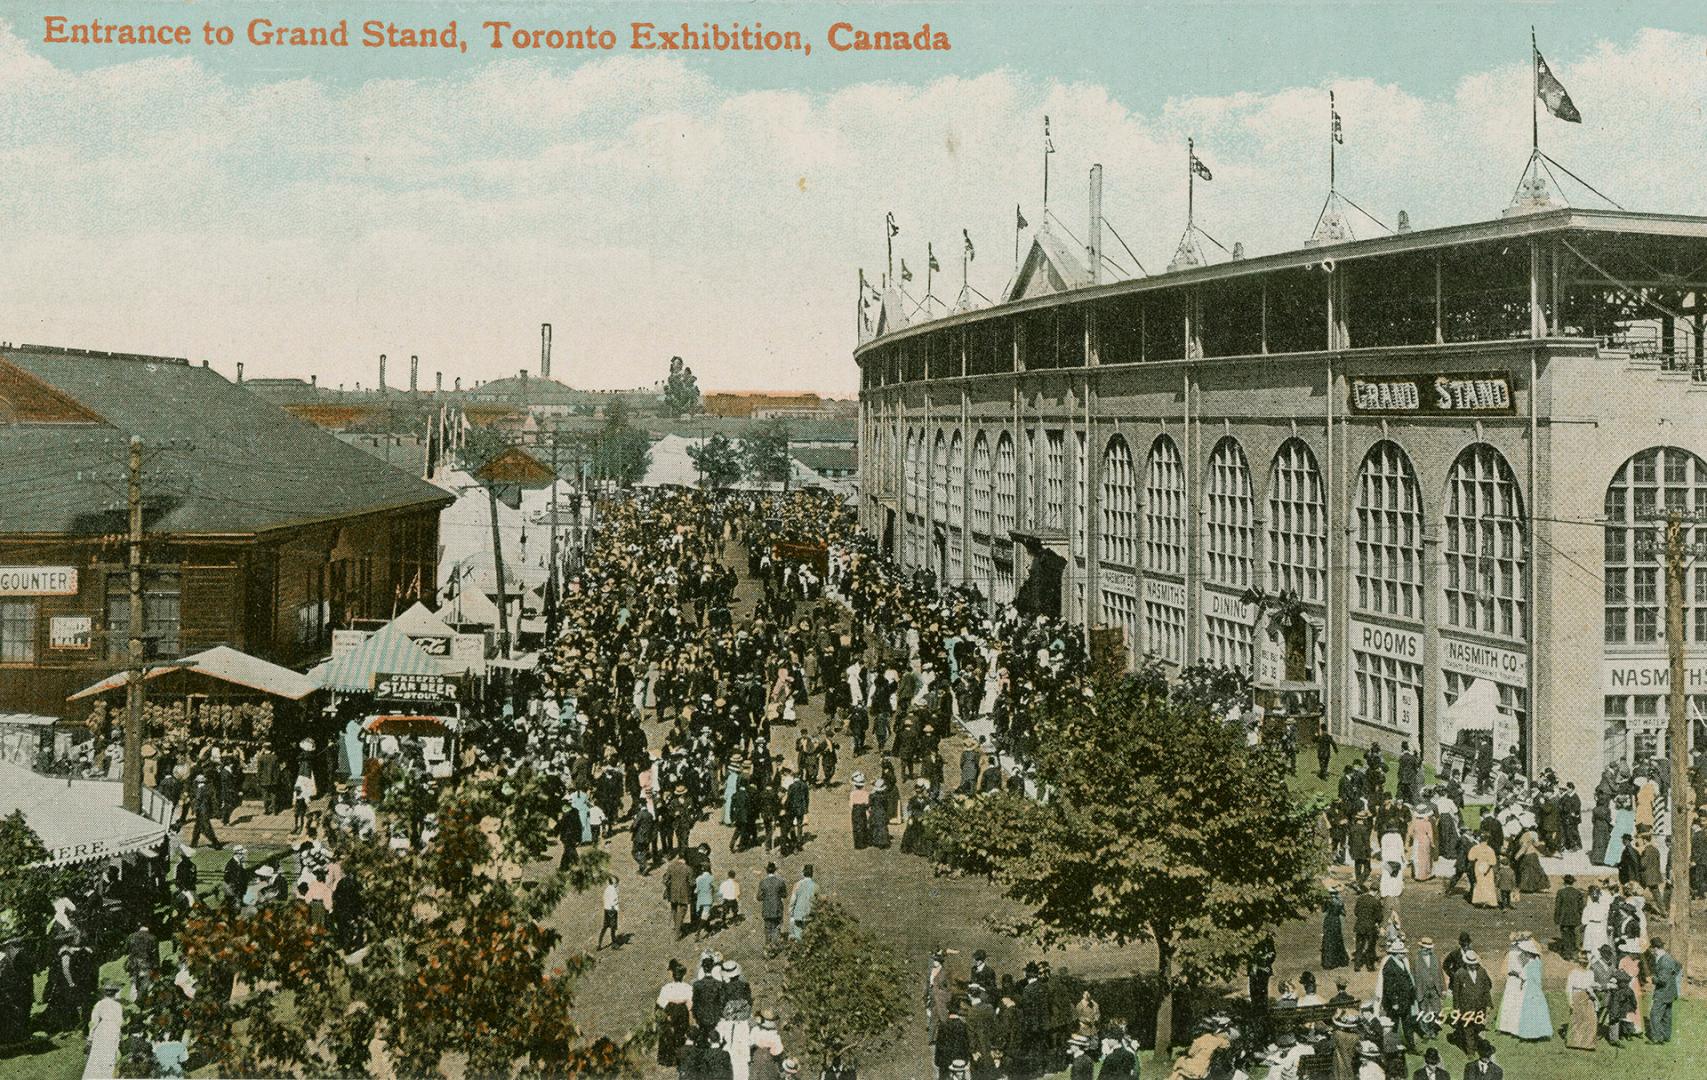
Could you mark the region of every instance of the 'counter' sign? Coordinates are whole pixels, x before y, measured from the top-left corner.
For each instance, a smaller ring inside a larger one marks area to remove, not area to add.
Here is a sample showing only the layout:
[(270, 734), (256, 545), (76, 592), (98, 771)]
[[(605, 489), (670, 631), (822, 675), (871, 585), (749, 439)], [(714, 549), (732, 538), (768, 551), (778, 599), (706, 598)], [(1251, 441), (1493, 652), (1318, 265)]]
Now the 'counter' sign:
[(1353, 413), (1393, 415), (1509, 414), (1516, 411), (1510, 377), (1504, 370), (1465, 373), (1352, 376), (1349, 380), (1349, 406)]
[(78, 572), (75, 567), (35, 566), (0, 566), (0, 596), (75, 595), (78, 590)]

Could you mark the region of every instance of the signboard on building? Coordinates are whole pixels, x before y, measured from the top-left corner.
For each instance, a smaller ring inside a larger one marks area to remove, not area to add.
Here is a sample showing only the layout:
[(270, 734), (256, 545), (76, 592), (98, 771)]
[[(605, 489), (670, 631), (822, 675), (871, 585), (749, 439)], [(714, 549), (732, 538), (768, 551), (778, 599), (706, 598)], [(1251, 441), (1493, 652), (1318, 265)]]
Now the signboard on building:
[[(1667, 693), (1670, 681), (1669, 659), (1663, 655), (1626, 658), (1608, 658), (1603, 661), (1602, 691), (1607, 695), (1659, 695)], [(1686, 658), (1684, 678), (1687, 693), (1691, 695), (1707, 694), (1707, 661), (1699, 658)]]
[(422, 651), (425, 655), (435, 658), (449, 658), (451, 654), (451, 638), (446, 636), (429, 636), (412, 637), (411, 639)]
[(50, 648), (65, 650), (86, 650), (90, 648), (92, 631), (92, 618), (88, 616), (56, 616), (50, 619)]
[(394, 674), (380, 673), (375, 675), (374, 696), (377, 700), (427, 702), (455, 702), (458, 696), (456, 684), (447, 676), (432, 674)]
[(1205, 586), (1202, 591), (1204, 609), (1207, 615), (1247, 625), (1253, 623), (1257, 614), (1256, 606), (1242, 599), (1241, 595), (1217, 590)]
[(1263, 631), (1256, 634), (1257, 656), (1257, 682), (1266, 685), (1274, 685), (1285, 681), (1285, 645), (1279, 633)]
[(1130, 596), (1136, 596), (1136, 578), (1131, 572), (1115, 570), (1104, 567), (1100, 569), (1099, 578), (1100, 585), (1108, 591)]
[(1386, 415), (1468, 415), (1511, 414), (1516, 410), (1510, 375), (1503, 371), (1457, 373), (1349, 376), (1349, 407), (1352, 413)]
[(1421, 664), (1423, 653), (1421, 633), (1399, 629), (1352, 619), (1348, 623), (1348, 631), (1352, 648), (1361, 651), (1413, 664)]
[(1143, 581), (1143, 597), (1146, 601), (1175, 607), (1183, 610), (1186, 606), (1186, 589), (1183, 583), (1147, 578)]
[(1525, 652), (1503, 647), (1453, 638), (1443, 633), (1440, 637), (1440, 663), (1443, 669), (1465, 675), (1517, 687), (1528, 687), (1528, 658)]
[(67, 566), (0, 566), (0, 596), (75, 595), (78, 591), (78, 568)]
[(1395, 697), (1395, 724), (1398, 730), (1408, 733), (1415, 733), (1418, 729), (1418, 697), (1415, 688), (1403, 686), (1397, 689)]
[(331, 656), (335, 659), (360, 647), (370, 636), (368, 632), (360, 630), (339, 630), (335, 629), (332, 633), (331, 648)]

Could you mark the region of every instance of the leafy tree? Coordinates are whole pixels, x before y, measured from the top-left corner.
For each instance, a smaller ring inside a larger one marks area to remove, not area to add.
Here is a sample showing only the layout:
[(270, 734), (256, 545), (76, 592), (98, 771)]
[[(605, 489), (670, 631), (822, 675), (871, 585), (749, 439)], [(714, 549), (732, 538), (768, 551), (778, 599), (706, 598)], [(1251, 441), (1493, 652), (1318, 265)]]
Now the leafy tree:
[(474, 471), (509, 447), (510, 441), (507, 435), (499, 428), (487, 426), (471, 426), (466, 433), (465, 445), (458, 452), (460, 464), (465, 470)]
[(669, 417), (680, 417), (701, 410), (701, 396), (696, 377), (680, 356), (671, 356), (664, 394), (664, 410)]
[(741, 478), (743, 470), (743, 458), (741, 449), (723, 434), (719, 433), (689, 448), (687, 452), (701, 472), (704, 486), (716, 490), (724, 489)]
[(624, 488), (631, 487), (645, 476), (651, 460), (649, 435), (629, 423), (627, 404), (618, 396), (606, 409), (605, 422), (594, 434), (592, 444), (592, 474), (597, 480), (613, 482)]
[(527, 852), (504, 840), (495, 800), (504, 794), (501, 788), (446, 795), (439, 804), (438, 834), (426, 851), (393, 852), (382, 841), (352, 844), (342, 863), (360, 884), (368, 917), (368, 945), (348, 959), (300, 902), (266, 906), (252, 913), (197, 911), (179, 934), (179, 948), (200, 989), (187, 1015), (188, 1036), (221, 1075), (366, 1075), (384, 1068), (399, 1075), (422, 1076), (454, 1071), (470, 1075), (629, 1076), (639, 1074), (639, 1059), (627, 1041), (587, 1036), (573, 1020), (575, 982), (586, 961), (577, 954), (565, 969), (548, 970), (546, 960), (559, 943), (559, 934), (539, 925), (570, 887), (590, 889), (603, 873), (603, 855), (584, 854), (568, 872), (524, 884), (517, 863)]
[(931, 815), (946, 858), (961, 869), (987, 875), (1028, 912), (1005, 927), (1049, 946), (1072, 940), (1155, 943), (1162, 996), (1157, 1051), (1164, 1054), (1172, 1034), (1172, 992), (1232, 977), (1274, 926), (1315, 910), (1327, 852), (1310, 811), (1288, 787), (1283, 767), (1273, 756), (1250, 751), (1237, 725), (1227, 725), (1198, 702), (1172, 700), (1140, 675), (1103, 688), (1096, 697), (1063, 695), (1039, 716), (1038, 784), (1052, 793), (1047, 803), (1005, 793), (946, 804)]
[(1242, 706), (1249, 691), (1250, 683), (1248, 677), (1238, 669), (1201, 660), (1182, 668), (1177, 682), (1169, 692), (1170, 699), (1177, 705), (1192, 711), (1206, 714), (1217, 719), (1224, 717), (1230, 708)]
[(911, 1011), (911, 982), (902, 959), (886, 942), (864, 929), (850, 912), (832, 899), (819, 899), (800, 939), (789, 948), (782, 987), (786, 1029), (804, 1057), (824, 1065), (838, 1049), (853, 1056), (874, 1053), (896, 1040)]
[(755, 427), (741, 439), (740, 446), (743, 463), (750, 478), (761, 483), (781, 482), (786, 490), (791, 473), (789, 448), (790, 430), (784, 421), (775, 420)]
[(80, 895), (94, 874), (91, 870), (73, 867), (47, 868), (36, 865), (49, 859), (50, 853), (25, 819), (21, 810), (15, 810), (0, 821), (0, 941), (15, 933), (24, 939), (28, 956), (33, 958), (45, 955), (48, 938), (47, 929), (53, 913), (53, 901), (61, 896)]

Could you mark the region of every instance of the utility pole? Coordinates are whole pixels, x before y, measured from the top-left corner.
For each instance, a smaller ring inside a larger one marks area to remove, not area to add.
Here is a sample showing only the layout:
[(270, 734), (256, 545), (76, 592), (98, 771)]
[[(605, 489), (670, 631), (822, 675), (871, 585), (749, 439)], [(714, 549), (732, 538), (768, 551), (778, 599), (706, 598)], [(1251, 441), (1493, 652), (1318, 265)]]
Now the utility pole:
[(559, 437), (560, 432), (554, 428), (551, 434), (551, 471), (552, 475), (549, 506), (550, 524), (548, 593), (550, 604), (547, 614), (548, 642), (555, 642), (558, 614), (561, 607), (561, 583), (559, 575), (558, 530), (558, 504), (560, 478), (558, 467)]
[(1692, 830), (1696, 813), (1690, 775), (1689, 728), (1685, 674), (1685, 635), (1684, 616), (1685, 556), (1681, 512), (1674, 509), (1668, 515), (1666, 525), (1667, 639), (1669, 656), (1668, 703), (1672, 838), (1670, 846), (1670, 941), (1672, 950), (1687, 976), (1690, 966), (1691, 900), (1690, 877)]
[(495, 578), (498, 594), (499, 629), (503, 644), (503, 655), (507, 658), (512, 652), (507, 610), (507, 594), (502, 556), (496, 483), (487, 479), (486, 484), (489, 499)]
[(144, 701), (143, 672), (144, 661), (143, 648), (144, 617), (142, 559), (143, 525), (141, 491), (142, 442), (138, 436), (131, 436), (128, 450), (128, 559), (129, 629), (122, 790), (123, 808), (133, 813), (142, 813), (142, 763), (141, 752)]

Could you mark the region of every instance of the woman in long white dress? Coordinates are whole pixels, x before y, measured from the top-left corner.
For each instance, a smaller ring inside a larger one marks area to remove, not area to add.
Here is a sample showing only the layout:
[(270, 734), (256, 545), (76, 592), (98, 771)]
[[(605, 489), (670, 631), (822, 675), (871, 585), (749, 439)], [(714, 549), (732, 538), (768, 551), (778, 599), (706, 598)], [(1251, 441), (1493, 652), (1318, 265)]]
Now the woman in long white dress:
[(1598, 882), (1590, 886), (1583, 913), (1583, 948), (1594, 958), (1599, 958), (1601, 947), (1609, 943), (1608, 926), (1612, 897)]
[(1516, 1036), (1522, 1011), (1523, 985), (1522, 973), (1527, 960), (1526, 954), (1518, 946), (1518, 935), (1514, 935), (1506, 956), (1505, 967), (1506, 977), (1500, 1003), (1496, 1030), (1509, 1035)]
[(85, 1079), (115, 1077), (123, 1023), (123, 1010), (117, 998), (119, 987), (109, 982), (103, 988), (103, 998), (94, 1005), (91, 1014), (88, 1033), (89, 1053), (84, 1074)]

